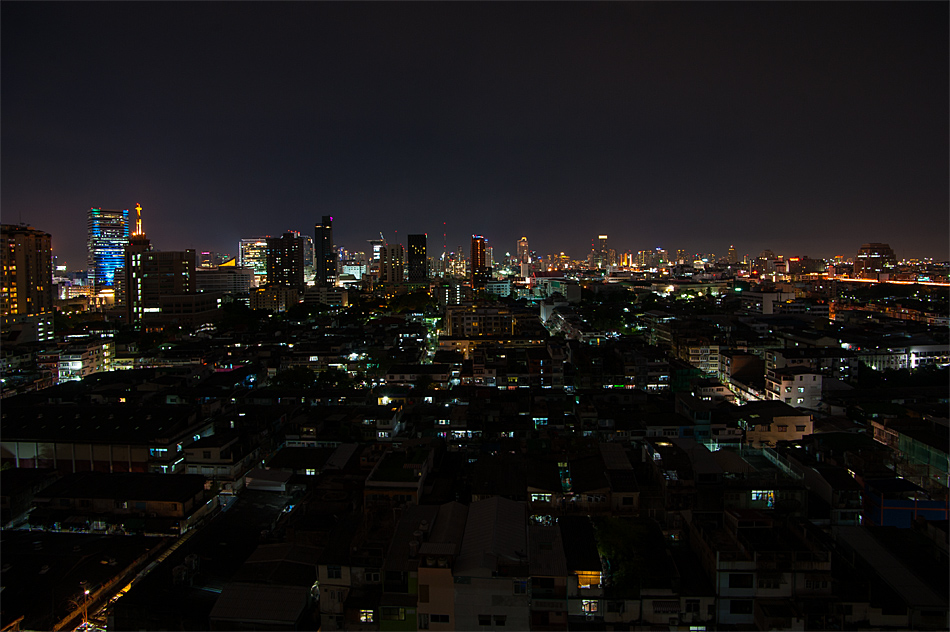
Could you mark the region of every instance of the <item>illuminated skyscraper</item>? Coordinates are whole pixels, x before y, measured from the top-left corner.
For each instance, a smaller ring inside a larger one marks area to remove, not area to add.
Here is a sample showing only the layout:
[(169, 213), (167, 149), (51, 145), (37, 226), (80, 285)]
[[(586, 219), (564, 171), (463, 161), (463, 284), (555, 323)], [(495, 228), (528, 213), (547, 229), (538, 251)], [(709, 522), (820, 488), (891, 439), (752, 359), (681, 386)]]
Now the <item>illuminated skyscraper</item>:
[(530, 253), (528, 240), (526, 236), (523, 236), (517, 243), (517, 256), (519, 263), (530, 263)]
[(255, 277), (255, 285), (262, 285), (266, 283), (267, 267), (266, 253), (267, 247), (267, 237), (255, 238), (241, 239), (239, 243), (239, 249), (238, 262), (240, 266), (253, 268)]
[(334, 248), (332, 230), (333, 216), (322, 216), (321, 222), (315, 225), (314, 244), (314, 280), (316, 285), (320, 287), (330, 287), (335, 286), (337, 278), (337, 257)]
[(738, 257), (737, 252), (734, 246), (730, 245), (727, 255), (727, 263), (734, 264), (738, 263)]
[(267, 270), (268, 284), (288, 286), (302, 291), (305, 285), (304, 276), (304, 241), (300, 234), (295, 232), (288, 232), (279, 237), (267, 237)]
[(39, 315), (48, 315), (37, 320), (36, 340), (45, 340), (52, 337), (52, 266), (50, 234), (27, 226), (3, 224), (0, 230), (2, 237), (0, 244), (2, 260), (2, 285), (0, 289), (0, 307), (2, 311), (2, 329), (5, 333), (15, 324)]
[(130, 235), (129, 210), (116, 210), (96, 208), (90, 208), (88, 212), (87, 260), (88, 268), (88, 283), (97, 290), (114, 285), (115, 270), (123, 265), (124, 251)]
[(471, 260), (471, 279), (473, 289), (484, 289), (484, 288), (491, 276), (491, 269), (488, 264), (486, 251), (487, 241), (483, 236), (477, 235), (472, 236), (470, 260)]
[(407, 239), (408, 253), (408, 283), (424, 283), (428, 281), (427, 258), (426, 252), (427, 244), (427, 234), (410, 234)]
[(865, 279), (880, 279), (881, 275), (893, 272), (897, 264), (896, 257), (890, 246), (885, 243), (870, 243), (861, 245), (854, 263), (854, 277)]

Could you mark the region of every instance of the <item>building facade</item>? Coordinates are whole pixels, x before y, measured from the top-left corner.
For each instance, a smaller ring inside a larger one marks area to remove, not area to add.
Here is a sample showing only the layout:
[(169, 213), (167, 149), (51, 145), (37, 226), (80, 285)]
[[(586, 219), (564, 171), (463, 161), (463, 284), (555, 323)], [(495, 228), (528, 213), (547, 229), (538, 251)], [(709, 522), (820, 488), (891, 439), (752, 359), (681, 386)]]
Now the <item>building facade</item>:
[(123, 265), (124, 251), (130, 236), (129, 209), (120, 210), (97, 208), (89, 208), (87, 221), (88, 231), (87, 248), (88, 282), (97, 290), (114, 285), (115, 270)]
[(50, 234), (30, 227), (3, 224), (2, 229), (2, 286), (0, 286), (0, 308), (2, 308), (2, 331), (7, 331), (26, 318), (49, 315), (48, 335), (52, 336), (52, 283), (51, 238)]
[(304, 239), (296, 232), (286, 232), (281, 237), (267, 238), (267, 271), (268, 283), (296, 288), (301, 291), (305, 287), (304, 274)]
[(491, 269), (489, 266), (487, 256), (487, 241), (483, 236), (473, 235), (472, 237), (470, 257), (471, 263), (471, 280), (473, 289), (483, 289), (487, 283), (491, 276)]
[(408, 249), (408, 279), (409, 283), (426, 283), (428, 279), (427, 260), (426, 252), (427, 240), (426, 234), (409, 234), (407, 243)]
[(333, 245), (332, 222), (333, 216), (322, 216), (321, 221), (315, 225), (314, 244), (314, 281), (317, 286), (335, 286), (337, 275), (337, 257)]

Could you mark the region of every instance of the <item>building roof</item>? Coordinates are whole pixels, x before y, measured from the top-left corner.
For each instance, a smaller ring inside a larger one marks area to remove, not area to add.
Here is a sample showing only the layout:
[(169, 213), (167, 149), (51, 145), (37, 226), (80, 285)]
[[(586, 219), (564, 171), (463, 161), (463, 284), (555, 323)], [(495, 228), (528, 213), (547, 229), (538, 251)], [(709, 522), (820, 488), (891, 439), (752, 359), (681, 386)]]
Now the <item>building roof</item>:
[(192, 407), (176, 405), (139, 407), (121, 404), (117, 405), (42, 405), (26, 407), (4, 406), (0, 417), (5, 441), (15, 441), (19, 440), (61, 442), (77, 441), (107, 443), (146, 444), (159, 438), (170, 439), (187, 429), (195, 420), (195, 411)]
[(532, 577), (566, 577), (568, 573), (567, 564), (560, 529), (556, 526), (544, 526), (532, 523), (528, 528), (529, 562), (529, 572)]
[(201, 475), (183, 474), (81, 472), (67, 475), (37, 494), (37, 498), (55, 498), (118, 499), (140, 501), (152, 501), (185, 502), (204, 491), (205, 477)]
[(558, 521), (558, 526), (561, 532), (562, 541), (571, 543), (564, 550), (569, 571), (601, 571), (602, 567), (597, 547), (593, 525), (587, 516), (563, 516)]
[(497, 496), (489, 499), (473, 502), (470, 506), (459, 558), (455, 564), (454, 575), (470, 575), (489, 576), (500, 567), (499, 561), (505, 561), (517, 564), (527, 562), (527, 535), (526, 531), (527, 509), (525, 503), (513, 501)]
[(226, 585), (209, 616), (210, 620), (240, 622), (245, 625), (253, 623), (291, 625), (295, 623), (307, 607), (310, 596), (310, 586), (282, 586), (253, 583), (234, 582)]

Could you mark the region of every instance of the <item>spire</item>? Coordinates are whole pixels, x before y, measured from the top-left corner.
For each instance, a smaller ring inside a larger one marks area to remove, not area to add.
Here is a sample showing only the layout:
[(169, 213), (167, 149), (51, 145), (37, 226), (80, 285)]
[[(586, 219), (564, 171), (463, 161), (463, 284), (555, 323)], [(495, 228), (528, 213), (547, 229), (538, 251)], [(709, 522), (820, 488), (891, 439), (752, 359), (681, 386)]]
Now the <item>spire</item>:
[(137, 215), (136, 219), (135, 230), (133, 233), (134, 236), (144, 236), (144, 232), (142, 228), (142, 222), (141, 213), (142, 209), (141, 205), (137, 203), (135, 208)]

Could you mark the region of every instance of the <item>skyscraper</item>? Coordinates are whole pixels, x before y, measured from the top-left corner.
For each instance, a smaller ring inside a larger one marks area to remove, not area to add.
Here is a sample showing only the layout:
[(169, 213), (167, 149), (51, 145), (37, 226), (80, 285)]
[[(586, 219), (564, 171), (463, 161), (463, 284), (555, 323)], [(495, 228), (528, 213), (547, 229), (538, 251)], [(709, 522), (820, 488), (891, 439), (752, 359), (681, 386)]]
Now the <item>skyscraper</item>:
[(426, 252), (427, 246), (427, 234), (410, 234), (407, 239), (408, 253), (408, 279), (409, 283), (424, 283), (428, 281), (427, 258)]
[(2, 254), (2, 285), (0, 289), (0, 308), (2, 312), (2, 331), (7, 332), (16, 324), (27, 318), (42, 315), (50, 315), (41, 319), (42, 323), (37, 325), (37, 339), (44, 340), (52, 336), (52, 277), (51, 238), (50, 234), (28, 226), (3, 224), (0, 228)]
[(129, 211), (97, 208), (90, 208), (88, 212), (88, 232), (87, 243), (88, 283), (97, 290), (114, 285), (115, 270), (123, 265), (124, 251), (130, 235)]
[(380, 263), (380, 275), (379, 280), (383, 283), (393, 283), (398, 284), (404, 282), (404, 251), (401, 244), (388, 244), (382, 247)]
[(239, 243), (239, 249), (238, 262), (241, 266), (253, 268), (255, 277), (255, 285), (262, 285), (266, 283), (267, 265), (266, 253), (267, 249), (267, 244), (266, 237), (254, 238), (241, 239)]
[(854, 263), (854, 277), (865, 279), (880, 279), (881, 274), (887, 274), (893, 272), (897, 264), (895, 253), (887, 243), (868, 243), (861, 246)]
[(176, 296), (195, 294), (196, 251), (192, 249), (181, 251), (153, 251), (143, 228), (141, 218), (141, 207), (137, 204), (137, 220), (124, 252), (126, 311), (131, 323), (140, 322), (146, 314), (153, 315), (162, 313), (163, 300)]
[(487, 241), (483, 236), (477, 235), (472, 236), (470, 260), (471, 262), (471, 280), (473, 289), (484, 289), (491, 275), (491, 270), (488, 264), (486, 251)]
[(738, 263), (738, 257), (737, 252), (734, 245), (730, 245), (727, 254), (727, 263), (734, 264)]
[(288, 232), (279, 237), (267, 237), (267, 270), (268, 284), (293, 287), (302, 291), (305, 286), (304, 275), (304, 240), (297, 232)]
[(314, 244), (314, 278), (316, 286), (325, 287), (331, 287), (336, 284), (337, 276), (337, 257), (333, 246), (332, 224), (333, 216), (322, 216), (321, 222), (315, 225)]
[(523, 236), (517, 243), (517, 257), (519, 263), (530, 263), (530, 253), (528, 240), (526, 236)]

